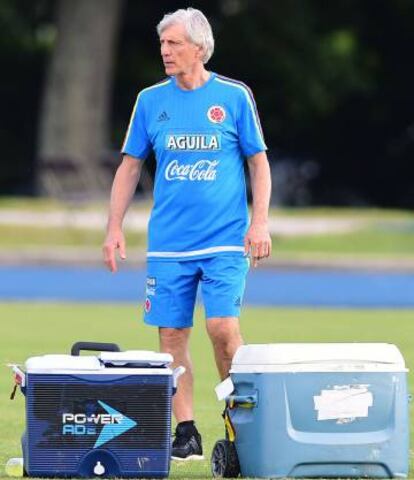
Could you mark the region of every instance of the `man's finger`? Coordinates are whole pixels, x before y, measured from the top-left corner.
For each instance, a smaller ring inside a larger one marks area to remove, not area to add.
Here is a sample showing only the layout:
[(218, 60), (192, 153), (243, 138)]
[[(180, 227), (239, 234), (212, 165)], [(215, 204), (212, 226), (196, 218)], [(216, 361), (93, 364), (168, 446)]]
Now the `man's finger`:
[(244, 254), (247, 255), (248, 255), (250, 248), (250, 241), (246, 236), (244, 239)]
[(251, 243), (250, 246), (250, 254), (252, 266), (255, 267), (253, 268), (257, 267), (257, 262), (258, 264), (257, 258), (256, 245), (253, 243)]
[(119, 243), (119, 250), (120, 258), (123, 260), (127, 259), (126, 258), (126, 245), (124, 239), (121, 239)]
[(117, 265), (115, 255), (115, 249), (113, 248), (110, 249), (109, 264), (109, 268), (112, 273), (115, 273), (117, 270)]
[(257, 246), (257, 257), (260, 259), (264, 257), (265, 255), (265, 246), (264, 242), (259, 242)]
[(261, 257), (261, 246), (260, 242), (257, 242), (253, 244), (252, 250), (252, 254), (254, 258), (260, 259)]
[(108, 268), (111, 272), (116, 272), (117, 268), (115, 256), (115, 250), (113, 246), (106, 245), (103, 247), (104, 257), (104, 262)]

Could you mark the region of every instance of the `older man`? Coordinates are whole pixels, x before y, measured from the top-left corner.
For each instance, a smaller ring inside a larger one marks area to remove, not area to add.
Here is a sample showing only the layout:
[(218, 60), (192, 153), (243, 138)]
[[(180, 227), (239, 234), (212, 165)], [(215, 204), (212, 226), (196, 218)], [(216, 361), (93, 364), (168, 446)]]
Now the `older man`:
[[(203, 458), (201, 439), (194, 422), (192, 366), (188, 347), (197, 288), (200, 283), (205, 308), (207, 332), (212, 342), (219, 374), (222, 379), (228, 375), (233, 355), (242, 342), (239, 324), (239, 317), (250, 256), (254, 266), (272, 250), (267, 221), (270, 192), (270, 174), (265, 145), (256, 106), (250, 89), (242, 83), (206, 70), (205, 66), (214, 51), (214, 41), (210, 25), (201, 11), (189, 7), (164, 16), (157, 28), (160, 39), (162, 61), (168, 78), (141, 91), (136, 100), (122, 150), (123, 160), (116, 173), (112, 189), (107, 234), (103, 250), (105, 262), (111, 271), (116, 271), (115, 250), (123, 260), (126, 254), (122, 222), (139, 180), (142, 164), (152, 148), (155, 153), (157, 163), (154, 192), (154, 202), (148, 230), (147, 277), (144, 319), (146, 323), (159, 327), (160, 350), (173, 354), (175, 365), (184, 365), (186, 369), (173, 403), (177, 426), (171, 457), (182, 460)], [(251, 222), (249, 226), (244, 171), (246, 158), (250, 173), (253, 197)]]

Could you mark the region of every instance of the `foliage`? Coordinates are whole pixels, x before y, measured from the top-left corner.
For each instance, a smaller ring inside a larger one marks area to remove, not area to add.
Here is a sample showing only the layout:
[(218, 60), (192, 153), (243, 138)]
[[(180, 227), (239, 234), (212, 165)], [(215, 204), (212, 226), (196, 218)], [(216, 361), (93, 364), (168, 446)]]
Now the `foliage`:
[[(311, 182), (311, 194), (306, 201), (315, 204), (414, 206), (414, 195), (411, 183), (413, 168), (411, 159), (414, 150), (413, 95), (414, 65), (411, 59), (414, 43), (414, 3), (410, 0), (282, 0), (270, 2), (259, 0), (195, 0), (191, 5), (203, 10), (211, 20), (216, 38), (216, 51), (209, 66), (213, 70), (244, 81), (254, 89), (273, 163), (282, 158), (291, 158), (300, 163), (310, 159), (318, 164), (318, 177)], [(36, 128), (45, 65), (56, 38), (53, 13), (56, 2), (49, 0), (3, 0), (0, 5), (0, 56), (4, 74), (0, 90), (0, 99), (3, 107), (0, 117), (0, 138), (3, 156), (8, 160), (0, 176), (0, 193), (29, 191), (34, 188)], [(137, 91), (163, 77), (155, 26), (164, 13), (186, 6), (179, 0), (144, 2), (129, 0), (126, 5), (118, 48), (112, 106), (112, 145), (117, 150), (121, 143)]]
[(0, 5), (0, 59), (2, 67), (2, 74), (0, 86), (0, 140), (3, 163), (0, 178), (0, 193), (5, 194), (9, 193), (26, 194), (33, 192), (35, 173), (35, 156), (38, 110), (39, 112), (45, 66), (55, 38), (55, 31), (52, 21), (52, 12), (53, 2), (49, 0), (38, 0), (34, 2), (29, 0), (1, 0)]

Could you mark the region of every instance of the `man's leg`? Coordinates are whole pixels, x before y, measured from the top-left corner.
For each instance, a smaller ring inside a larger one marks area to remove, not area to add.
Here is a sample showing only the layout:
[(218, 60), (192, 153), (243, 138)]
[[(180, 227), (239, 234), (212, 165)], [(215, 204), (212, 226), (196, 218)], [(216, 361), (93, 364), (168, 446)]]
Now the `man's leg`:
[(180, 461), (203, 459), (202, 442), (201, 437), (194, 423), (193, 402), (193, 381), (192, 364), (189, 351), (189, 339), (192, 328), (175, 328), (159, 327), (160, 349), (163, 352), (169, 353), (174, 357), (173, 367), (184, 366), (187, 371), (179, 378), (177, 391), (173, 398), (173, 410), (177, 423), (174, 441), (172, 447), (172, 458)]
[(225, 379), (228, 375), (234, 354), (243, 341), (240, 330), (239, 319), (245, 285), (245, 281), (249, 266), (249, 261), (244, 256), (228, 254), (206, 259), (202, 265), (203, 271), (201, 289), (203, 295), (206, 317), (206, 327), (213, 346), (216, 363), (221, 379)]
[(171, 328), (159, 327), (160, 352), (169, 353), (174, 357), (173, 367), (184, 366), (186, 369), (185, 373), (179, 378), (179, 387), (173, 398), (173, 410), (177, 423), (185, 421), (189, 421), (194, 419), (193, 406), (193, 381), (192, 364), (188, 347), (191, 328)]
[(174, 440), (172, 446), (172, 458), (179, 460), (202, 459), (202, 444), (200, 435), (195, 426), (193, 412), (193, 382), (192, 365), (188, 347), (192, 324), (195, 301), (199, 277), (198, 265), (191, 261), (181, 262), (162, 262), (153, 261), (148, 262), (147, 293), (145, 308), (145, 323), (158, 327), (159, 333), (160, 350), (171, 354), (174, 358), (173, 366), (185, 366), (186, 372), (179, 378), (177, 391), (172, 400), (174, 413), (177, 423)]
[(228, 375), (233, 357), (239, 346), (243, 344), (243, 340), (240, 332), (239, 319), (236, 317), (213, 317), (207, 319), (206, 327), (214, 349), (215, 359), (219, 374), (223, 381)]

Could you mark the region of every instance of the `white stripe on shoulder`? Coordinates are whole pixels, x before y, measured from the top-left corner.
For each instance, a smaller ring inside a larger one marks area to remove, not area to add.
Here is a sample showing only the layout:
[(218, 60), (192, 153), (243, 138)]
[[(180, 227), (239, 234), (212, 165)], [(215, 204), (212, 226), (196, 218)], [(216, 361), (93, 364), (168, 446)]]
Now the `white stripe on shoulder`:
[(129, 122), (127, 130), (121, 151), (123, 151), (125, 147), (129, 137), (132, 124), (134, 118), (138, 103), (142, 93), (153, 89), (168, 85), (170, 82), (171, 84), (171, 79), (166, 79), (166, 80), (145, 88), (138, 93), (131, 116)]
[(192, 251), (176, 252), (148, 252), (146, 257), (159, 258), (169, 258), (190, 257), (207, 254), (213, 253), (228, 252), (244, 252), (244, 247), (236, 246), (221, 246), (217, 247), (213, 247), (199, 250)]
[(226, 85), (228, 85), (238, 89), (242, 90), (247, 100), (250, 107), (255, 124), (256, 127), (260, 137), (262, 139), (263, 143), (265, 143), (261, 127), (258, 122), (257, 118), (256, 111), (249, 93), (248, 92), (247, 88), (240, 84), (225, 80), (221, 78), (215, 77), (215, 80)]
[(142, 90), (141, 90), (140, 94), (146, 91), (151, 90), (155, 88), (157, 88), (168, 85), (170, 82), (171, 84), (171, 78), (167, 78), (166, 80), (162, 81), (150, 86), (145, 88)]

